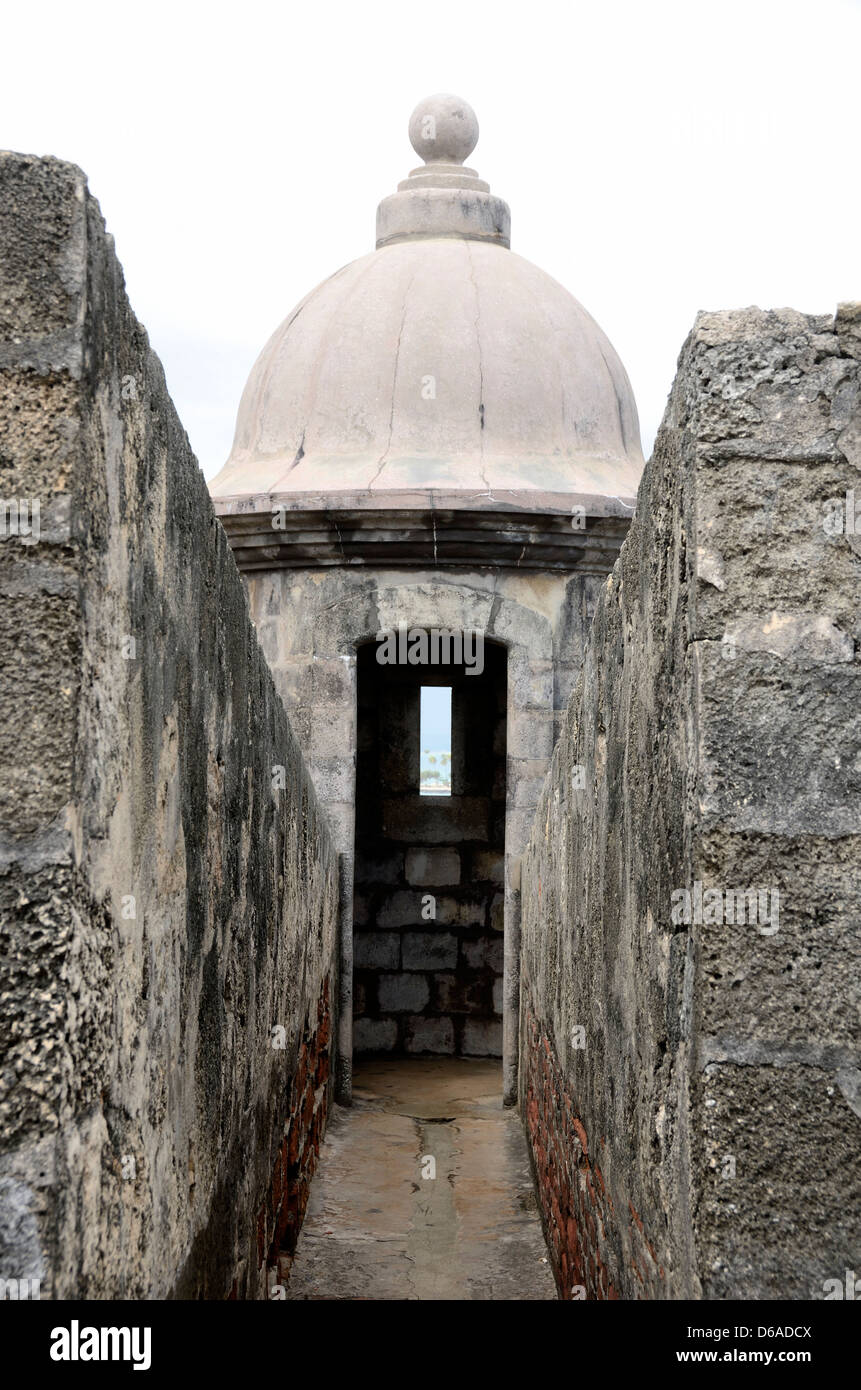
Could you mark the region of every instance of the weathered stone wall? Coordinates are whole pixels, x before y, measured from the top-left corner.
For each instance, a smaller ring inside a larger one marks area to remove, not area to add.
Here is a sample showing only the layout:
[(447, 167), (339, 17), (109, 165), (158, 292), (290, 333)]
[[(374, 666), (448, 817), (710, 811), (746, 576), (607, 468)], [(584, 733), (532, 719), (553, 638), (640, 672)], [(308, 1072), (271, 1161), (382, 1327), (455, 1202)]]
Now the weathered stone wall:
[(239, 575), (145, 334), (127, 306), (119, 264), (79, 169), (55, 161), (3, 155), (0, 166), (0, 497), (40, 501), (41, 537), (9, 534), (0, 543), (4, 779), (0, 783), (0, 995), (3, 999), (0, 1116), (0, 1277), (40, 1278), (44, 1297), (244, 1297), (264, 1294), (271, 1264), (300, 1217), (329, 1096), (329, 999), (336, 997), (337, 858), (303, 760), (254, 634)]
[[(521, 1092), (549, 1239), (563, 1297), (823, 1298), (825, 1282), (858, 1267), (861, 1250), (859, 1183), (859, 937), (861, 933), (861, 607), (861, 507), (855, 523), (853, 490), (861, 502), (861, 311), (857, 306), (818, 319), (787, 311), (700, 315), (685, 347), (656, 450), (643, 478), (632, 528), (600, 599), (583, 668), (544, 788), (522, 869)], [(762, 889), (755, 903), (728, 894)]]

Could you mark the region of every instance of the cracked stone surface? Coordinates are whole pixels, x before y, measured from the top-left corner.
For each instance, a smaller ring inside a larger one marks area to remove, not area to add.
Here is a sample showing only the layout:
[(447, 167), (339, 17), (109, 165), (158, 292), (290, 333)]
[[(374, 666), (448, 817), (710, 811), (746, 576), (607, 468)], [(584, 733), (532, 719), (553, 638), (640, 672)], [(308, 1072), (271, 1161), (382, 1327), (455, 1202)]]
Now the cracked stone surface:
[[(557, 1294), (544, 1243), (522, 1127), (516, 1112), (502, 1108), (500, 1062), (457, 1059), (404, 1059), (364, 1062), (354, 1076), (354, 1107), (334, 1109), (289, 1279), (287, 1298), (295, 1300), (554, 1300)], [(422, 1176), (431, 1170), (429, 1159), (435, 1160), (435, 1177)]]

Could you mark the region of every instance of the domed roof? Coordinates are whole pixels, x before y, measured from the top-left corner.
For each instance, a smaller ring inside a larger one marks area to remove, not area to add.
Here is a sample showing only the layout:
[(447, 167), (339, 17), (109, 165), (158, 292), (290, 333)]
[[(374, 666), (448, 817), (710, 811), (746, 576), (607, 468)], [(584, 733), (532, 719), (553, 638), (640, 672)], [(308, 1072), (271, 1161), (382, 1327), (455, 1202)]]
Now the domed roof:
[(410, 136), (419, 153), (427, 143), (434, 152), (379, 208), (377, 250), (338, 271), (309, 294), (274, 333), (257, 360), (242, 397), (231, 458), (211, 485), (213, 496), (438, 489), (492, 493), (494, 489), (633, 496), (643, 466), (636, 407), (626, 372), (601, 328), (561, 284), (508, 249), (509, 210), (463, 162), (475, 144), (479, 127), (470, 108), (457, 98), (435, 97), (419, 105), (410, 122)]

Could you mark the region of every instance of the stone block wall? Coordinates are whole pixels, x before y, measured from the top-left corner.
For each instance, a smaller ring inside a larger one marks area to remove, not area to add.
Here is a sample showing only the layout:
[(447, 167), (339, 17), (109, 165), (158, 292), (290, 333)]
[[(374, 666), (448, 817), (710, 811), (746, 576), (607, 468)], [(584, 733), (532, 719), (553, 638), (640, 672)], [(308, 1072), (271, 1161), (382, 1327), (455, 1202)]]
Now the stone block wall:
[[(354, 1052), (486, 1056), (502, 1055), (502, 992), (504, 957), (504, 860), (506, 769), (506, 649), (485, 643), (482, 674), (467, 674), (463, 667), (379, 665), (376, 642), (360, 648), (358, 666), (357, 830), (354, 899)], [(420, 796), (419, 687), (430, 684), (452, 685), (451, 797)]]
[(631, 531), (600, 597), (582, 671), (571, 699), (522, 864), (521, 1102), (528, 1129), (550, 1246), (563, 1298), (818, 1298), (861, 1259), (859, 988), (861, 945), (861, 506), (861, 306), (844, 306), (835, 318), (753, 310), (699, 316), (685, 347), (653, 458), (643, 478)]
[(330, 1001), (337, 997), (337, 857), (300, 751), (255, 636), (239, 575), (145, 334), (129, 309), (112, 243), (79, 169), (54, 161), (5, 154), (0, 157), (0, 499), (39, 504), (39, 537), (7, 525), (0, 540), (2, 753), (8, 773), (0, 785), (0, 1264), (0, 1278), (39, 1278), (43, 1297), (249, 1297), (265, 1295), (271, 1263), (290, 1242), (323, 1128), (329, 1094)]

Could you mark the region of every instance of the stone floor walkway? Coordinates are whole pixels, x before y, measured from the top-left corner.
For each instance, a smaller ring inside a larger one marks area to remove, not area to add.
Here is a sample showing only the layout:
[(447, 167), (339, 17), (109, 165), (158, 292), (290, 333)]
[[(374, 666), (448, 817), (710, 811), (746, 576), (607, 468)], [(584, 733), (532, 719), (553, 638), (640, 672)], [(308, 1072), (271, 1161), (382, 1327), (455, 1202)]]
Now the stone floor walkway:
[(501, 1064), (487, 1061), (405, 1059), (365, 1063), (356, 1070), (353, 1108), (334, 1108), (289, 1278), (288, 1300), (553, 1300), (557, 1294), (546, 1252), (522, 1130), (517, 1113), (501, 1108)]

